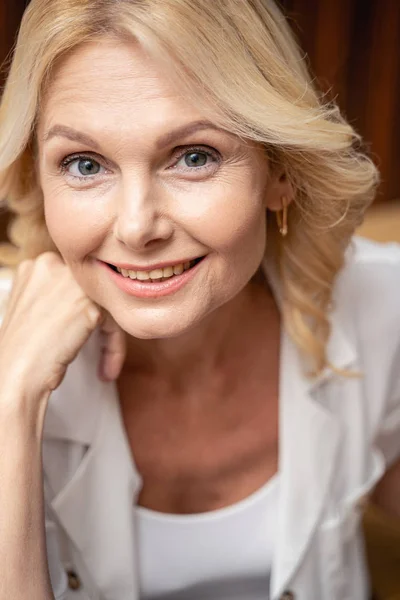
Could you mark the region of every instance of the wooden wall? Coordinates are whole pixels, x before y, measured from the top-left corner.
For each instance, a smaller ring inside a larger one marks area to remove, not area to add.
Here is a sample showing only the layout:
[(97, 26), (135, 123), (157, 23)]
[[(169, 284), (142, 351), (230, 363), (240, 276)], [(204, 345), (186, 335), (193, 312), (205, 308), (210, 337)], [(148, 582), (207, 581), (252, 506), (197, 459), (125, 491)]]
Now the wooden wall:
[(349, 120), (365, 138), (381, 171), (382, 183), (377, 201), (400, 200), (400, 0), (281, 0), (289, 13), (295, 30), (308, 55), (311, 66), (323, 89), (331, 91)]
[[(323, 89), (338, 100), (339, 104), (351, 122), (361, 133), (370, 145), (371, 151), (382, 173), (382, 184), (376, 202), (400, 200), (400, 0), (280, 0), (290, 17), (291, 23), (307, 54), (311, 67)], [(29, 0), (0, 0), (0, 62), (4, 61), (10, 52), (22, 13)], [(0, 217), (0, 239), (4, 234), (5, 216)]]
[(29, 0), (0, 0), (0, 63), (4, 65), (0, 77), (0, 81), (3, 82), (5, 73), (4, 62), (9, 55), (15, 39), (17, 30), (24, 10)]

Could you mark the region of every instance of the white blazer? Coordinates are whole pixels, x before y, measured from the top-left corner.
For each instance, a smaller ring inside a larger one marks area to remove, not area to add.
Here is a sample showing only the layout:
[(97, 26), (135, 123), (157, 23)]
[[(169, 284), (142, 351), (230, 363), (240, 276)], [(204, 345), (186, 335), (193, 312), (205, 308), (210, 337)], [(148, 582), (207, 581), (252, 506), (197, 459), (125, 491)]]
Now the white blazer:
[[(310, 381), (303, 374), (297, 349), (283, 331), (280, 388), (280, 503), (278, 509), (278, 533), (272, 570), (271, 600), (366, 600), (369, 595), (368, 576), (365, 565), (360, 520), (366, 497), (386, 468), (400, 453), (400, 246), (393, 244), (383, 246), (362, 240), (356, 240), (335, 288), (329, 358), (336, 367), (362, 371), (362, 377), (344, 378), (328, 370), (316, 381)], [(45, 421), (43, 453), (47, 506), (46, 523), (49, 566), (56, 600), (139, 600), (133, 507), (142, 482), (133, 462), (122, 422), (115, 385), (101, 383), (96, 376), (98, 345), (95, 334), (71, 366), (61, 386), (51, 397)], [(75, 591), (69, 588), (66, 570), (76, 574), (80, 588)]]

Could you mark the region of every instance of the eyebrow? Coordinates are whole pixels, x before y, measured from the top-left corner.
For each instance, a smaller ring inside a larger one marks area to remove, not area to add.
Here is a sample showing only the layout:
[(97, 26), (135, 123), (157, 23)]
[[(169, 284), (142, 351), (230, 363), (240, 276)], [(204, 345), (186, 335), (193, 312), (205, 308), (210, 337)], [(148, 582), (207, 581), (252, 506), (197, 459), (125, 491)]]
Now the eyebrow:
[(89, 145), (97, 150), (101, 149), (99, 145), (94, 139), (89, 136), (70, 127), (62, 125), (55, 125), (44, 135), (43, 140), (46, 143), (52, 139), (56, 137), (62, 137), (73, 141), (82, 143), (84, 145)]
[(181, 126), (174, 130), (163, 135), (158, 139), (157, 144), (157, 149), (162, 149), (166, 146), (170, 145), (178, 139), (193, 134), (198, 131), (207, 130), (205, 129), (221, 132), (222, 130), (209, 121), (204, 120), (200, 120)]
[[(178, 139), (192, 134), (198, 131), (209, 129), (221, 132), (222, 130), (209, 121), (204, 120), (200, 120), (182, 126), (172, 131), (162, 135), (156, 142), (157, 149), (162, 149), (171, 144)], [(55, 124), (44, 136), (42, 140), (46, 143), (56, 137), (61, 137), (90, 146), (97, 150), (101, 150), (99, 144), (91, 137), (70, 127), (59, 124)]]

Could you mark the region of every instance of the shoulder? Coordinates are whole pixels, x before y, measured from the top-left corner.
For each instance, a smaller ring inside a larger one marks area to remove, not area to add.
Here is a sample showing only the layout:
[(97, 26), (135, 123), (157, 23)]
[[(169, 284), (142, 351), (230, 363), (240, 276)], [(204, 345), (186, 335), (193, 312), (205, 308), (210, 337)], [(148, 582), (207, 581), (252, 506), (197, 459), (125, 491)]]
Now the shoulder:
[(369, 275), (375, 277), (379, 276), (379, 273), (393, 273), (400, 270), (400, 244), (394, 242), (388, 243), (379, 243), (359, 237), (354, 237), (346, 255), (344, 274), (346, 271), (359, 272), (362, 276)]
[[(396, 243), (383, 244), (356, 237), (347, 251), (345, 264), (338, 277), (334, 293), (334, 305), (344, 315), (349, 314), (358, 321), (366, 317), (372, 325), (371, 320), (389, 323), (394, 320), (400, 326), (400, 245)], [(400, 328), (398, 334), (400, 338)]]
[(395, 243), (385, 244), (374, 243), (360, 238), (355, 238), (347, 253), (345, 265), (338, 277), (333, 295), (332, 330), (339, 329), (353, 348), (359, 360), (359, 367), (367, 379), (373, 380), (374, 386), (378, 378), (383, 387), (398, 386), (398, 364), (400, 364), (400, 245)]
[[(361, 376), (342, 380), (340, 386), (346, 385), (348, 402), (335, 402), (335, 410), (342, 412), (343, 422), (349, 433), (348, 439), (358, 444), (362, 438), (379, 449), (388, 465), (400, 454), (400, 249), (400, 245), (395, 243), (382, 244), (355, 237), (347, 253), (344, 267), (338, 277), (333, 295), (332, 332), (339, 331), (351, 352), (352, 360), (351, 368)], [(353, 460), (358, 450), (356, 446), (352, 446), (351, 454)], [(364, 418), (358, 420), (360, 413)]]

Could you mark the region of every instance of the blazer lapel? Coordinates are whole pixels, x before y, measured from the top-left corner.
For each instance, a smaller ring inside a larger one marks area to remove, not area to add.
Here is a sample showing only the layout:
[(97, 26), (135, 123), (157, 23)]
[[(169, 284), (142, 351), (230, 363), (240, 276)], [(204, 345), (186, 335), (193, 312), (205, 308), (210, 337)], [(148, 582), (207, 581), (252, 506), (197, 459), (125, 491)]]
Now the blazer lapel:
[(140, 479), (134, 471), (129, 448), (124, 433), (116, 399), (105, 404), (98, 434), (88, 451), (76, 474), (67, 486), (52, 502), (52, 507), (65, 530), (79, 551), (90, 574), (105, 600), (117, 600), (136, 599), (137, 593), (136, 552), (134, 541), (133, 523), (134, 515), (133, 510), (134, 500), (140, 486)]
[(96, 372), (99, 346), (94, 339), (70, 367), (65, 380), (49, 406), (45, 431), (46, 439), (69, 441), (86, 445), (88, 449), (70, 481), (56, 493), (51, 505), (66, 534), (71, 540), (91, 578), (104, 600), (135, 600), (138, 596), (137, 592), (136, 553), (133, 528), (134, 522), (133, 506), (141, 485), (140, 477), (135, 469), (122, 421), (116, 388), (115, 384), (104, 384), (97, 379)]
[[(280, 493), (280, 500), (278, 512), (278, 536), (272, 570), (271, 595), (273, 599), (279, 598), (286, 588), (304, 556), (323, 511), (331, 486), (337, 462), (339, 445), (341, 438), (341, 427), (335, 415), (321, 402), (332, 377), (337, 377), (328, 370), (316, 381), (309, 380), (303, 373), (298, 350), (285, 332), (282, 336), (280, 390), (280, 449), (279, 453)], [(335, 367), (349, 367), (354, 363), (356, 356), (354, 350), (335, 325), (328, 348), (328, 354)]]

